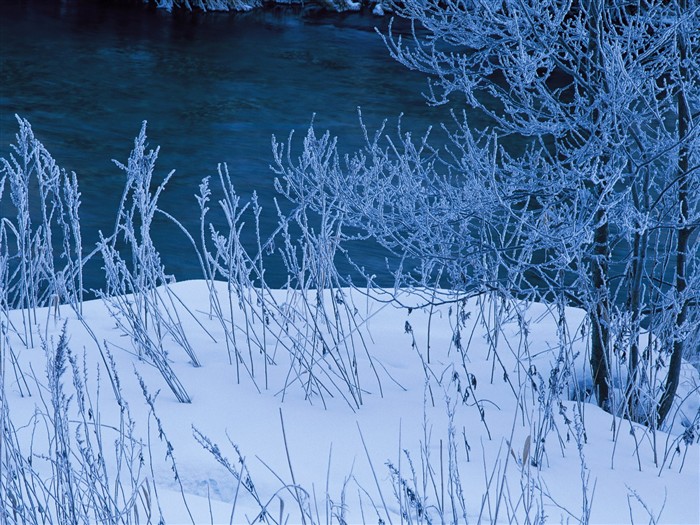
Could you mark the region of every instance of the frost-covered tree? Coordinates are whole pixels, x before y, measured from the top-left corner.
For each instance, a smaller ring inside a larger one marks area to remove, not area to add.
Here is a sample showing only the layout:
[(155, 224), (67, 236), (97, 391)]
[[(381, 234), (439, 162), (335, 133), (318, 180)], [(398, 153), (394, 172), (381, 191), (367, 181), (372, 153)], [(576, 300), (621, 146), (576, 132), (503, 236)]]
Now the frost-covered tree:
[[(309, 132), (299, 162), (284, 159), (278, 149), (279, 170), (304, 202), (316, 202), (319, 207), (332, 195), (347, 224), (356, 226), (403, 258), (420, 261), (408, 278), (423, 285), (447, 277), (453, 287), (478, 293), (489, 290), (583, 307), (588, 314), (590, 329), (590, 364), (597, 403), (608, 410), (624, 408), (629, 417), (655, 425), (667, 418), (678, 384), (682, 356), (698, 353), (699, 299), (700, 143), (697, 124), (700, 107), (700, 4), (686, 0), (405, 0), (392, 5), (396, 12), (414, 22), (411, 39), (391, 34), (384, 38), (395, 60), (428, 76), (427, 101), (465, 107), (445, 129), (448, 146), (433, 149), (429, 135), (418, 140), (400, 132), (398, 139), (383, 138), (384, 130), (369, 136), (364, 151), (340, 160), (333, 144)], [(622, 399), (612, 399), (612, 363), (627, 370), (627, 388)], [(665, 379), (656, 377), (659, 370), (668, 370)]]

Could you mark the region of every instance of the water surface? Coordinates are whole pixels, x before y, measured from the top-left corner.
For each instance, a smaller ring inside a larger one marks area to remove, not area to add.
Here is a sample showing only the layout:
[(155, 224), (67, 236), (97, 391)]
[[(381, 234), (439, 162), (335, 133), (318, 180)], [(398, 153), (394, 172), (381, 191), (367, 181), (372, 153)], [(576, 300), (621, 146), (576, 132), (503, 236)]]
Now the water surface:
[[(280, 8), (243, 14), (214, 13), (173, 15), (149, 8), (83, 0), (10, 0), (2, 3), (0, 22), (0, 154), (7, 155), (16, 130), (15, 113), (29, 120), (35, 133), (62, 167), (78, 174), (82, 197), (82, 225), (86, 248), (93, 246), (99, 229), (111, 233), (124, 178), (111, 159), (125, 162), (143, 120), (148, 120), (149, 144), (161, 146), (158, 180), (174, 168), (176, 172), (161, 200), (162, 208), (178, 217), (190, 231), (198, 231), (198, 214), (194, 195), (203, 176), (215, 175), (218, 162), (227, 162), (238, 191), (246, 197), (256, 190), (267, 210), (264, 227), (268, 232), (277, 220), (271, 203), (275, 194), (271, 169), (271, 135), (284, 139), (295, 128), (299, 143), (313, 116), (317, 130), (328, 129), (339, 138), (341, 150), (351, 152), (363, 146), (356, 110), (361, 105), (365, 121), (374, 128), (386, 117), (394, 121), (403, 112), (403, 128), (422, 132), (430, 125), (449, 117), (445, 108), (428, 108), (421, 93), (426, 86), (423, 76), (394, 63), (373, 27), (385, 28), (387, 20), (364, 13), (312, 17), (294, 9)], [(181, 278), (200, 277), (196, 259), (176, 230), (166, 224), (157, 224), (153, 235), (169, 271)], [(362, 265), (381, 267), (380, 251), (366, 243), (355, 253)], [(97, 267), (88, 278), (91, 287), (102, 281)], [(11, 213), (7, 199), (0, 210), (3, 215)]]

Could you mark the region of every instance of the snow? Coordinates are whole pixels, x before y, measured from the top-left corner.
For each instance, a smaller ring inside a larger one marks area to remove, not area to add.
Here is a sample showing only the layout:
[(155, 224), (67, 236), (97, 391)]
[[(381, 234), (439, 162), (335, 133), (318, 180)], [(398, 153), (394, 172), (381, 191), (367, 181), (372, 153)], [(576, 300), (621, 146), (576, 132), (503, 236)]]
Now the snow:
[[(138, 349), (118, 327), (103, 300), (85, 302), (82, 319), (65, 304), (56, 313), (42, 308), (36, 314), (34, 346), (26, 349), (13, 329), (3, 343), (4, 398), (23, 454), (34, 453), (33, 467), (47, 478), (53, 470), (40, 454), (50, 454), (48, 429), (40, 423), (51, 410), (46, 378), (47, 356), (55, 347), (65, 322), (69, 349), (87, 374), (86, 384), (104, 432), (106, 457), (115, 458), (110, 445), (117, 439), (121, 413), (106, 369), (105, 348), (112, 354), (122, 394), (134, 423), (133, 437), (142, 440), (147, 460), (139, 479), (140, 494), (150, 493), (137, 504), (140, 520), (157, 522), (160, 511), (167, 523), (245, 523), (257, 519), (265, 507), (267, 521), (295, 523), (305, 522), (389, 523), (442, 521), (465, 521), (459, 498), (463, 498), (467, 521), (523, 523), (541, 516), (549, 522), (629, 523), (700, 523), (698, 437), (683, 440), (683, 416), (692, 422), (698, 409), (698, 372), (686, 364), (674, 420), (667, 434), (610, 415), (593, 404), (552, 395), (550, 370), (563, 360), (574, 374), (561, 384), (574, 384), (586, 373), (584, 315), (579, 309), (567, 310), (568, 336), (564, 339), (546, 305), (517, 303), (507, 305), (483, 296), (463, 301), (450, 300), (434, 307), (425, 306), (426, 294), (419, 290), (400, 292), (398, 301), (389, 301), (390, 291), (326, 290), (319, 303), (311, 290), (306, 304), (331, 306), (335, 295), (352, 313), (355, 330), (346, 318), (344, 328), (302, 325), (306, 344), (335, 341), (335, 347), (313, 354), (319, 362), (302, 370), (288, 335), (271, 321), (265, 334), (268, 367), (260, 348), (246, 345), (245, 327), (264, 337), (260, 321), (245, 322), (240, 305), (223, 315), (237, 333), (237, 348), (253, 375), (230, 363), (223, 324), (211, 314), (209, 283), (189, 280), (168, 286), (187, 308), (178, 307), (181, 323), (202, 367), (195, 367), (175, 341), (165, 340), (171, 367), (193, 401), (179, 404), (156, 368), (138, 357)], [(194, 433), (217, 445), (237, 474), (246, 468), (259, 501), (247, 489), (245, 475), (240, 481), (199, 444)], [(352, 390), (340, 376), (344, 369), (333, 359), (355, 360), (358, 403), (352, 402)], [(71, 399), (73, 434), (79, 417), (70, 366), (63, 376), (63, 387)], [(299, 292), (276, 290), (266, 292), (278, 304), (300, 304)], [(164, 433), (161, 440), (136, 374), (143, 377)], [(8, 312), (9, 326), (22, 327), (22, 311)], [(179, 480), (175, 480), (165, 441), (170, 442)], [(213, 284), (220, 299), (228, 297), (225, 282)], [(317, 387), (309, 389), (310, 372), (318, 379)], [(584, 516), (586, 497), (590, 505), (590, 516)], [(454, 334), (459, 325), (459, 345)]]

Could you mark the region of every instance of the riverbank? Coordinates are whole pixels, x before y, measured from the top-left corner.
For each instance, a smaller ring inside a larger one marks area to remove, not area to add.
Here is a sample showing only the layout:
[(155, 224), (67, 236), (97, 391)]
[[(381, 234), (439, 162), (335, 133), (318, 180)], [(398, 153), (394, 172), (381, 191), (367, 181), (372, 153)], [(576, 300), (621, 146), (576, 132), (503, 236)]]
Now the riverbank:
[(195, 10), (206, 11), (235, 11), (246, 12), (258, 8), (270, 7), (271, 5), (300, 6), (306, 10), (313, 11), (323, 10), (335, 12), (358, 11), (364, 7), (369, 9), (377, 16), (382, 16), (390, 9), (383, 4), (382, 0), (314, 0), (310, 2), (301, 0), (143, 0), (146, 2), (168, 11), (182, 9), (191, 11)]

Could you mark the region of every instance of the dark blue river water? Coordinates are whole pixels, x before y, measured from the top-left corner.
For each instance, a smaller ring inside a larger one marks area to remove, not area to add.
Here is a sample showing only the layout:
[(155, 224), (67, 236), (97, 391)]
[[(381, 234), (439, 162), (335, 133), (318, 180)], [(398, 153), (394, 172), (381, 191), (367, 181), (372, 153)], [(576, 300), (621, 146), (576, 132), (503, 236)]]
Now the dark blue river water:
[[(242, 14), (171, 14), (142, 6), (84, 0), (4, 0), (0, 9), (0, 155), (7, 156), (17, 128), (15, 113), (29, 120), (35, 133), (63, 168), (77, 173), (82, 194), (82, 227), (86, 249), (93, 247), (99, 229), (111, 233), (124, 178), (111, 159), (125, 162), (143, 120), (147, 120), (150, 146), (161, 145), (158, 180), (174, 168), (176, 172), (161, 200), (161, 207), (180, 219), (191, 232), (198, 232), (198, 213), (194, 195), (203, 176), (215, 175), (218, 162), (227, 162), (238, 191), (246, 197), (256, 190), (265, 208), (264, 228), (270, 232), (274, 223), (271, 135), (284, 139), (295, 128), (298, 145), (315, 112), (315, 128), (338, 134), (341, 150), (350, 152), (363, 146), (356, 108), (361, 105), (365, 121), (374, 128), (386, 117), (393, 121), (403, 112), (402, 128), (422, 133), (428, 126), (448, 119), (447, 109), (427, 107), (421, 93), (427, 87), (423, 76), (394, 63), (373, 27), (385, 28), (387, 21), (367, 13), (310, 16), (288, 7)], [(165, 224), (157, 224), (152, 233), (168, 270), (180, 279), (201, 277), (196, 258), (175, 228)], [(355, 256), (361, 265), (381, 267), (381, 256), (377, 248), (367, 244), (356, 248)], [(88, 286), (95, 287), (103, 280), (98, 266), (87, 276)], [(7, 199), (0, 212), (9, 215)]]

